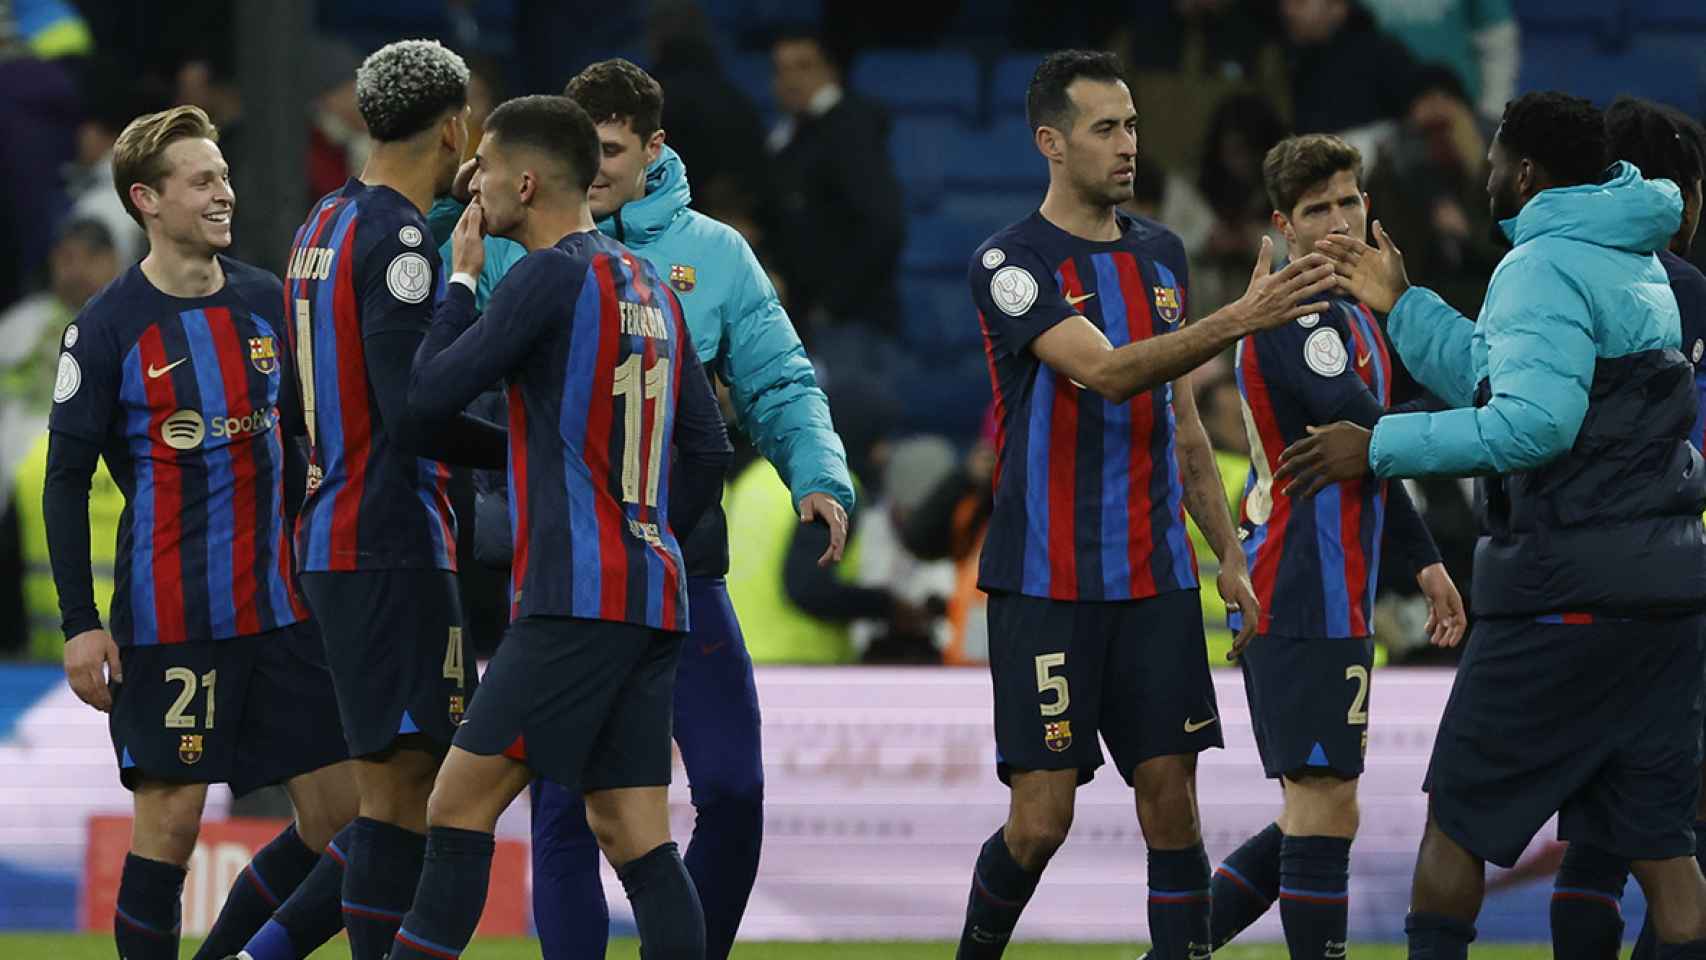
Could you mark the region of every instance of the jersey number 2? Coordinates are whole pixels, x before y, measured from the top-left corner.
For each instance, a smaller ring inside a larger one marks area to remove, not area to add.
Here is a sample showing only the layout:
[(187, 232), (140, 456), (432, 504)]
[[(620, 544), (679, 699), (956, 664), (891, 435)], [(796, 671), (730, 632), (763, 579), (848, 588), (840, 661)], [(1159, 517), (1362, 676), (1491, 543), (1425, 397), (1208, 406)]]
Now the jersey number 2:
[(657, 358), (649, 368), (642, 368), (643, 359), (640, 354), (632, 354), (615, 369), (612, 384), (612, 395), (624, 399), (622, 479), (622, 499), (628, 503), (656, 508), (663, 441), (661, 409), (653, 410), (650, 442), (646, 451), (645, 487), (642, 498), (640, 487), (643, 434), (643, 405), (648, 403), (659, 409), (669, 377), (670, 358)]

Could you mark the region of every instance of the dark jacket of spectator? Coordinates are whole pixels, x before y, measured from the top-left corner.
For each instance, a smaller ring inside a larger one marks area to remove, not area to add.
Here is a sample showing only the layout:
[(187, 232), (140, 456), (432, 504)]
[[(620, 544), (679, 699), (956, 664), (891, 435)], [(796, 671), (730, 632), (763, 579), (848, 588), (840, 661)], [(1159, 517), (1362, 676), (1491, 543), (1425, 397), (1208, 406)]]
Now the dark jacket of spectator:
[(1372, 16), (1358, 3), (1339, 0), (1308, 6), (1312, 11), (1325, 7), (1328, 14), (1303, 16), (1284, 6), (1289, 38), (1287, 49), (1294, 117), (1293, 130), (1307, 132), (1341, 132), (1404, 117), (1416, 93), (1416, 62), (1401, 41), (1379, 30)]

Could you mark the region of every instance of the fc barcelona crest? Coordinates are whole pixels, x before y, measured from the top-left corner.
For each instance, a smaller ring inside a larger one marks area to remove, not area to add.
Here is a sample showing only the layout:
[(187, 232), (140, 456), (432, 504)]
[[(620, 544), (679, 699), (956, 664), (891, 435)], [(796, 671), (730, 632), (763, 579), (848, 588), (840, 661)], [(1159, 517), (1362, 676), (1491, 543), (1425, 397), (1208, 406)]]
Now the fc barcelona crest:
[(449, 697), (448, 716), (451, 725), (461, 725), (465, 714), (465, 702), (462, 694), (451, 694)]
[(692, 291), (696, 284), (696, 270), (693, 266), (676, 264), (670, 267), (669, 278), (670, 285), (682, 294)]
[(1155, 285), (1153, 289), (1154, 301), (1156, 311), (1160, 318), (1170, 325), (1175, 325), (1180, 321), (1182, 314), (1180, 300), (1177, 289), (1171, 286)]
[(1072, 740), (1070, 721), (1063, 720), (1044, 723), (1044, 733), (1045, 745), (1053, 752), (1063, 752), (1070, 747)]
[(194, 765), (204, 756), (203, 741), (203, 735), (197, 734), (185, 734), (180, 736), (180, 743), (178, 753), (181, 762), (187, 765)]
[(272, 375), (277, 369), (276, 349), (274, 338), (269, 336), (249, 338), (249, 354), (251, 363), (257, 371), (264, 375)]

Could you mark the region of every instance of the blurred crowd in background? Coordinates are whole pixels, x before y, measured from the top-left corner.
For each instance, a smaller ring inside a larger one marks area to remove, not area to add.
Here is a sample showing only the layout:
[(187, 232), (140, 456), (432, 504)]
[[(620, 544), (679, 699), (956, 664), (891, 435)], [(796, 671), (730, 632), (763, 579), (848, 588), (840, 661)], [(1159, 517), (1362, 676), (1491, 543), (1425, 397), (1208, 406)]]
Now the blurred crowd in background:
[[(473, 122), (517, 93), (555, 92), (586, 63), (619, 55), (645, 66), (665, 87), (665, 135), (686, 163), (696, 209), (736, 226), (760, 255), (815, 363), (860, 488), (851, 551), (839, 568), (816, 567), (825, 532), (800, 525), (775, 472), (748, 448), (730, 474), (727, 507), (734, 538), (730, 587), (755, 661), (795, 663), (979, 663), (985, 654), (982, 601), (974, 583), (995, 460), (989, 377), (965, 279), (968, 255), (988, 234), (1036, 209), (1047, 179), (1024, 118), (1024, 88), (1043, 51), (1064, 47), (1110, 48), (1125, 57), (1141, 121), (1135, 212), (1160, 220), (1182, 236), (1191, 261), (1188, 309), (1201, 316), (1240, 295), (1271, 211), (1259, 171), (1266, 150), (1290, 132), (1336, 132), (1361, 148), (1372, 212), (1404, 251), (1411, 276), (1472, 317), (1500, 254), (1484, 193), (1486, 147), (1506, 101), (1522, 90), (1555, 87), (1602, 101), (1624, 92), (1660, 99), (1700, 116), (1706, 7), (1692, 0), (1245, 0), (911, 1), (906, 18), (871, 18), (869, 4), (826, 0), (660, 0), (622, 5), (576, 0), (320, 0), (295, 58), (304, 143), (297, 184), (252, 174), (268, 146), (246, 122), (244, 91), (265, 87), (241, 56), (234, 10), (250, 0), (0, 0), (0, 478), (0, 657), (57, 660), (62, 647), (40, 507), (56, 349), (62, 330), (89, 298), (146, 252), (112, 185), (114, 138), (132, 117), (182, 102), (202, 106), (217, 123), (238, 199), (233, 256), (277, 270), (285, 250), (245, 230), (244, 198), (273, 193), (306, 205), (360, 172), (370, 145), (354, 99), (354, 71), (367, 52), (397, 37), (435, 37), (461, 52), (473, 70)], [(1235, 510), (1249, 467), (1245, 427), (1229, 355), (1190, 375)], [(1461, 588), (1466, 588), (1475, 530), (1464, 482), (1433, 479), (1411, 487)], [(1376, 633), (1387, 662), (1424, 662), (1443, 653), (1422, 646), (1423, 608), (1407, 575), (1385, 570)], [(489, 651), (501, 634), (502, 586), (476, 576), (466, 591), (476, 644)], [(92, 494), (97, 564), (109, 572), (122, 496), (102, 472)], [(1196, 540), (1214, 663), (1228, 642), (1209, 549)], [(1401, 375), (1392, 400), (1408, 401), (1416, 387)]]

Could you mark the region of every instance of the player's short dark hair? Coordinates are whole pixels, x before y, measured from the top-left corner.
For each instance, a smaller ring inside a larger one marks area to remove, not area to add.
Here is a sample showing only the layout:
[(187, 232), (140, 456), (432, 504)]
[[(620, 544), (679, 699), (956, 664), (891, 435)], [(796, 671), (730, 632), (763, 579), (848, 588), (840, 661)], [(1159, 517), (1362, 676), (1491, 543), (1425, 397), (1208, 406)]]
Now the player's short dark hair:
[(583, 108), (569, 97), (550, 95), (529, 95), (508, 100), (494, 109), (485, 121), (484, 130), (487, 135), (496, 137), (503, 147), (530, 147), (561, 163), (565, 170), (567, 181), (584, 193), (596, 177), (600, 164), (601, 149), (596, 126)]
[(1496, 139), (1514, 157), (1527, 158), (1545, 170), (1557, 187), (1600, 182), (1605, 169), (1606, 129), (1602, 112), (1587, 100), (1556, 91), (1546, 91), (1527, 94), (1507, 103)]
[(462, 57), (433, 40), (406, 40), (390, 43), (368, 56), (356, 71), (356, 92), (358, 107), (372, 137), (381, 142), (403, 140), (427, 130), (445, 114), (467, 104), (469, 70)]
[(633, 130), (644, 141), (661, 128), (664, 94), (661, 86), (649, 73), (630, 61), (622, 58), (614, 58), (590, 64), (568, 82), (563, 92), (584, 110), (598, 124), (615, 121), (627, 121)]
[(1706, 134), (1699, 123), (1680, 111), (1668, 106), (1633, 97), (1620, 97), (1606, 109), (1607, 164), (1624, 160), (1636, 165), (1646, 178), (1672, 180), (1685, 192), (1693, 192), (1696, 181), (1706, 175)]
[(1026, 116), (1032, 130), (1047, 126), (1062, 130), (1069, 130), (1075, 118), (1075, 108), (1067, 89), (1075, 80), (1082, 79), (1104, 82), (1125, 82), (1123, 63), (1115, 54), (1092, 50), (1063, 50), (1047, 55), (1034, 72), (1028, 87), (1026, 101)]
[(1362, 172), (1362, 158), (1359, 150), (1339, 137), (1326, 134), (1307, 134), (1285, 138), (1267, 152), (1262, 165), (1263, 183), (1275, 210), (1289, 217), (1300, 198), (1312, 188), (1342, 171), (1351, 170), (1360, 183)]
[(116, 139), (113, 149), (114, 186), (127, 213), (140, 225), (145, 225), (130, 196), (130, 187), (139, 182), (158, 190), (162, 181), (172, 173), (164, 155), (171, 144), (184, 139), (206, 139), (218, 142), (218, 130), (203, 109), (192, 105), (180, 105), (167, 110), (138, 117), (125, 126)]

